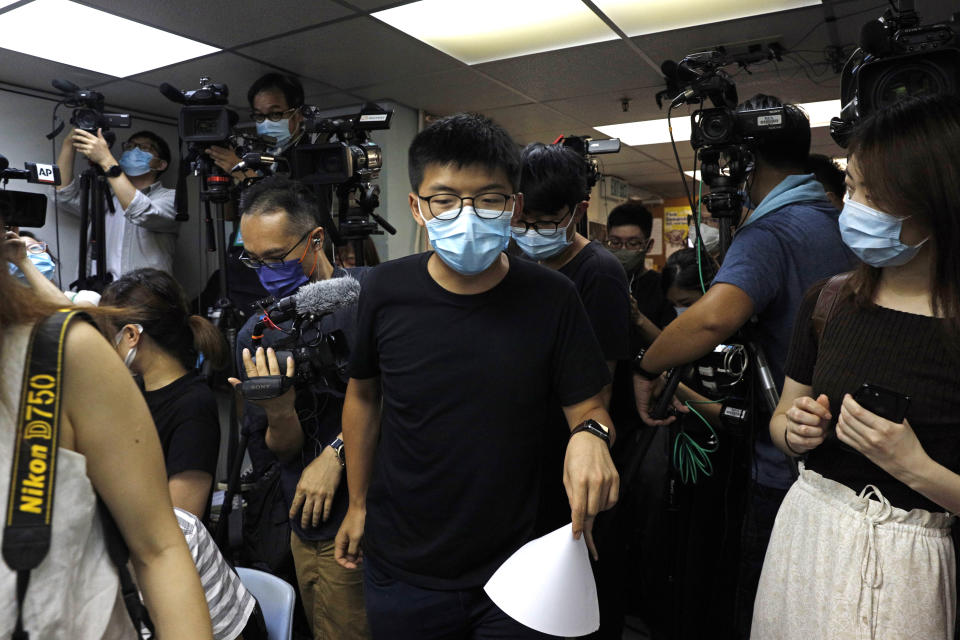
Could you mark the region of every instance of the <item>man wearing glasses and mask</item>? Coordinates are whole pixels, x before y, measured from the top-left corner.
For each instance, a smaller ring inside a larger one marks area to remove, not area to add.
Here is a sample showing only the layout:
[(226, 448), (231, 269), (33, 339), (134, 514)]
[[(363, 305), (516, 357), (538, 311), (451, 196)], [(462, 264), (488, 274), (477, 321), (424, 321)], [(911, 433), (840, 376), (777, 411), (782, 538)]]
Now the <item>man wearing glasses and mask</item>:
[[(344, 447), (341, 437), (342, 387), (332, 389), (324, 379), (307, 384), (297, 384), (281, 397), (246, 404), (242, 429), (250, 435), (252, 457), (265, 445), (280, 463), (280, 483), (292, 530), (290, 544), (300, 591), (314, 638), (334, 638), (338, 640), (362, 640), (368, 637), (361, 571), (342, 567), (333, 559), (333, 541), (347, 508), (347, 492), (344, 469)], [(308, 187), (282, 176), (270, 176), (248, 187), (242, 194), (240, 227), (244, 243), (241, 263), (255, 272), (261, 284), (276, 300), (291, 295), (308, 283), (349, 276), (363, 283), (369, 267), (348, 268), (334, 267), (324, 251), (324, 228), (318, 224), (319, 201)], [(278, 324), (281, 330), (265, 330), (261, 348), (252, 350), (252, 334), (260, 315), (251, 317), (237, 335), (238, 368), (247, 378), (284, 373), (293, 376), (292, 361), (279, 363), (271, 346), (283, 338), (293, 319)], [(356, 307), (354, 302), (303, 326), (302, 342), (309, 345), (322, 335), (341, 331), (350, 349), (355, 339)], [(235, 386), (241, 380), (230, 379)]]
[(106, 260), (105, 270), (117, 278), (134, 269), (152, 267), (172, 273), (178, 228), (174, 203), (175, 191), (164, 187), (158, 178), (169, 167), (171, 156), (169, 146), (161, 137), (151, 131), (142, 131), (131, 136), (122, 146), (122, 154), (117, 160), (100, 130), (96, 135), (75, 128), (65, 137), (58, 158), (63, 182), (57, 189), (61, 209), (73, 215), (80, 215), (82, 191), (77, 180), (73, 180), (75, 152), (79, 151), (93, 164), (103, 170), (113, 195), (114, 213), (105, 212), (105, 238)]

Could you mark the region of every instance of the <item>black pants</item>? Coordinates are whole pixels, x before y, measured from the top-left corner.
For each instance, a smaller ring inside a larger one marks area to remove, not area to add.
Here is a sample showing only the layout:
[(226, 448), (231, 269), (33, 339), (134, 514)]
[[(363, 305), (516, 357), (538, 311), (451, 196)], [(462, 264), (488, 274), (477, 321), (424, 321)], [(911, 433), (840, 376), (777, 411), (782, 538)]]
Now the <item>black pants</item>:
[(440, 591), (421, 588), (392, 578), (379, 569), (366, 557), (364, 561), (364, 591), (369, 626), (373, 640), (538, 640), (552, 638), (528, 628), (510, 618), (493, 603), (481, 587), (466, 590)]

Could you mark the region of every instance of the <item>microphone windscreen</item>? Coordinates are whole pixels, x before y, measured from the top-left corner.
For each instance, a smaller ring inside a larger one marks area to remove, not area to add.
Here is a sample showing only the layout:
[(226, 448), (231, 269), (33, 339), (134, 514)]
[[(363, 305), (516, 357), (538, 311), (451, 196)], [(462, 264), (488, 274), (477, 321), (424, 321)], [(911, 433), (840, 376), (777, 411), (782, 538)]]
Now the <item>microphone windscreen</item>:
[(349, 276), (345, 276), (311, 283), (300, 288), (296, 294), (296, 308), (298, 315), (304, 315), (310, 313), (318, 314), (327, 313), (339, 308), (356, 302), (360, 293), (360, 283), (355, 279)]
[(873, 20), (863, 25), (860, 34), (860, 45), (864, 52), (876, 56), (880, 56), (890, 51), (890, 39), (884, 24), (877, 20)]
[(70, 81), (59, 79), (54, 79), (51, 83), (55, 88), (64, 93), (74, 93), (79, 91), (81, 89), (76, 85)]
[(159, 87), (160, 92), (171, 101), (179, 103), (183, 103), (184, 101), (183, 93), (178, 89), (167, 83), (162, 83)]
[(665, 60), (661, 65), (661, 71), (663, 76), (669, 80), (674, 80), (676, 77), (678, 69), (678, 66), (676, 62), (672, 60)]
[(7, 158), (5, 156), (1, 155), (0, 156), (0, 171), (6, 170), (9, 166), (9, 162)]

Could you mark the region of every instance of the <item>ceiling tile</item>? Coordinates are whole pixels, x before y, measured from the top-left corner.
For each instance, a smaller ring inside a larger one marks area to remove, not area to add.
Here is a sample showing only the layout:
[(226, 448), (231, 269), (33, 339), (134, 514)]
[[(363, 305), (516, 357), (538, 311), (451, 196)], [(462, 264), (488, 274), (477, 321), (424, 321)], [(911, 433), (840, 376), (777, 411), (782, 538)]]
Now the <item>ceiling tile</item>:
[[(179, 113), (181, 105), (172, 102), (163, 97), (155, 87), (142, 83), (125, 79), (115, 81), (101, 86), (96, 89), (104, 94), (108, 111), (130, 111), (176, 119)], [(134, 121), (132, 127), (137, 127), (137, 114), (133, 113)]]
[[(666, 114), (665, 110), (659, 110), (653, 96), (662, 88), (659, 84), (652, 87), (612, 91), (606, 93), (582, 96), (558, 100), (545, 101), (545, 104), (573, 117), (582, 119), (589, 118), (591, 126), (597, 126), (644, 120), (664, 118)], [(623, 99), (628, 99), (627, 111), (623, 110)]]
[(391, 8), (413, 2), (417, 0), (339, 0), (341, 4), (355, 8), (359, 10), (370, 12), (387, 8)]
[(307, 93), (305, 97), (306, 104), (324, 109), (333, 109), (341, 107), (355, 107), (362, 103), (363, 96), (354, 95), (342, 92), (332, 92), (334, 93), (316, 94)]
[(54, 93), (59, 93), (51, 86), (51, 79), (61, 79), (70, 81), (82, 88), (91, 88), (97, 85), (114, 80), (115, 77), (17, 52), (0, 48), (0, 59), (4, 60), (0, 74), (0, 81), (8, 83)]
[(268, 6), (259, 0), (232, 0), (229, 4), (221, 2), (183, 2), (147, 0), (85, 0), (84, 3), (123, 17), (180, 35), (223, 48), (233, 47), (308, 26), (315, 25), (351, 15), (353, 11), (330, 0), (312, 0), (306, 3), (299, 0), (271, 0)]
[(324, 81), (341, 89), (368, 86), (401, 78), (417, 76), (456, 68), (460, 66), (455, 60), (374, 19), (365, 16), (340, 22), (335, 25), (316, 28), (239, 49), (239, 52), (257, 59), (271, 61), (304, 76)]
[(508, 84), (536, 100), (549, 100), (616, 90), (633, 87), (652, 86), (661, 82), (661, 75), (651, 68), (623, 42), (618, 40), (549, 52), (477, 65), (476, 69)]
[(464, 111), (478, 111), (521, 104), (530, 102), (516, 92), (507, 89), (468, 68), (453, 70), (410, 79), (399, 79), (367, 87), (353, 89), (354, 92), (369, 99), (389, 98), (404, 104), (421, 108), (435, 115), (444, 115)]
[(557, 131), (550, 139), (551, 141), (560, 135), (582, 135), (587, 132), (585, 125), (572, 118), (555, 112), (539, 104), (528, 104), (495, 109), (489, 109), (482, 112), (487, 116), (511, 132), (536, 131)]

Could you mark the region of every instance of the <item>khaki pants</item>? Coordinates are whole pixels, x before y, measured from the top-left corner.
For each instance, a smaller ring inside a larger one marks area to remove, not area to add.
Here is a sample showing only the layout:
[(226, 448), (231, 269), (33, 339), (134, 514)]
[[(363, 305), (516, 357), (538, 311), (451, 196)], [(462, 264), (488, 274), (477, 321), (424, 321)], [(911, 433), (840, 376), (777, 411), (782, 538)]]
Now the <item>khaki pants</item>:
[(291, 533), (291, 547), (300, 591), (307, 617), (311, 624), (314, 640), (366, 640), (370, 637), (368, 627), (363, 592), (363, 572), (361, 568), (350, 570), (339, 565), (334, 558), (334, 541), (303, 541), (295, 533)]

